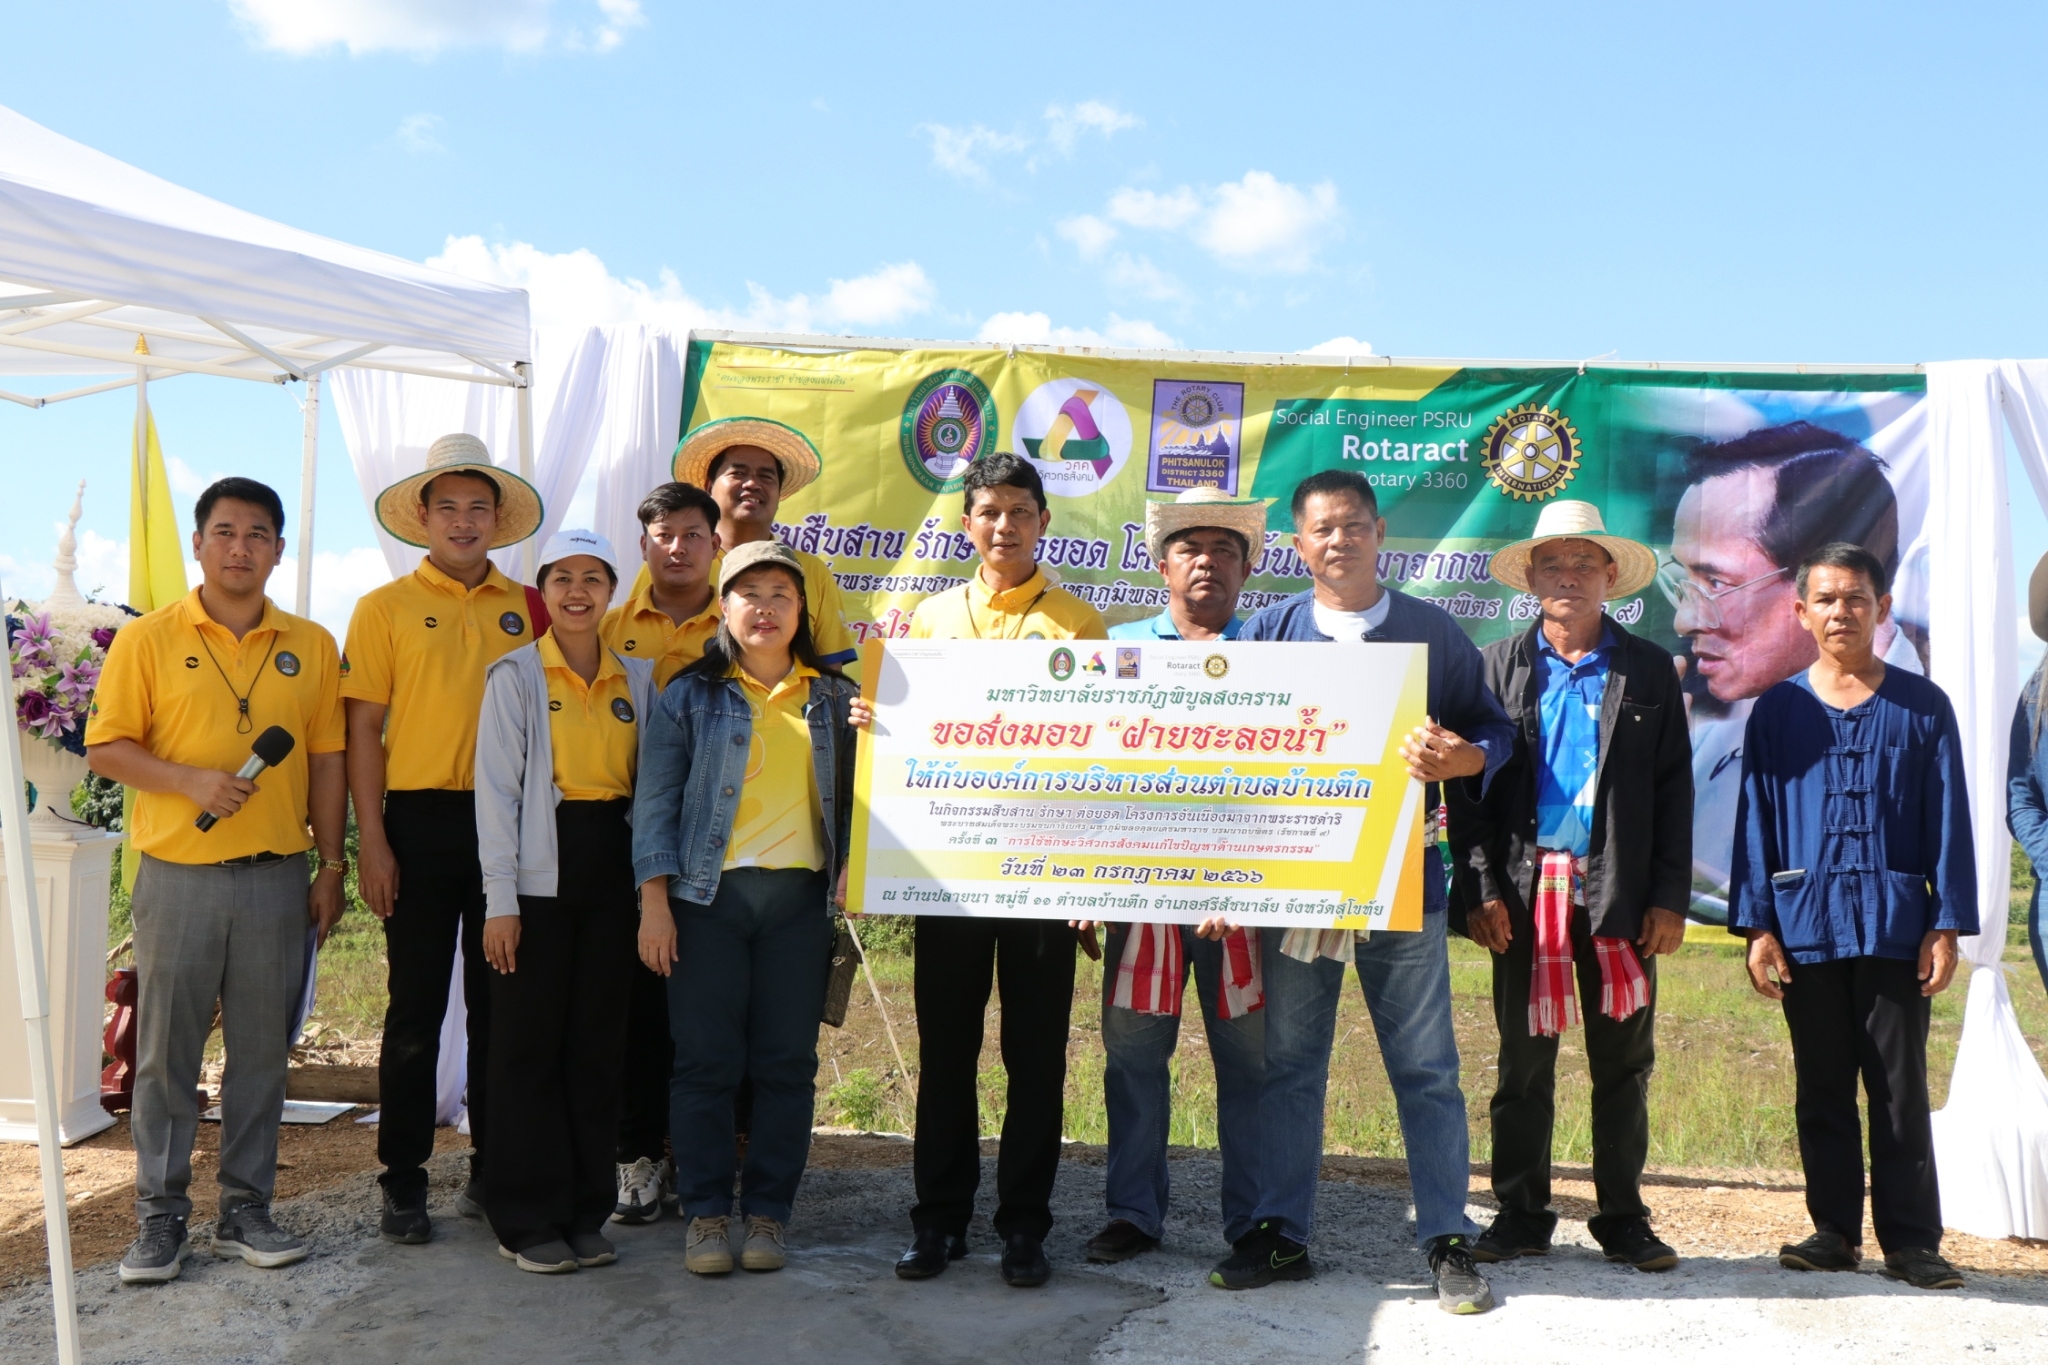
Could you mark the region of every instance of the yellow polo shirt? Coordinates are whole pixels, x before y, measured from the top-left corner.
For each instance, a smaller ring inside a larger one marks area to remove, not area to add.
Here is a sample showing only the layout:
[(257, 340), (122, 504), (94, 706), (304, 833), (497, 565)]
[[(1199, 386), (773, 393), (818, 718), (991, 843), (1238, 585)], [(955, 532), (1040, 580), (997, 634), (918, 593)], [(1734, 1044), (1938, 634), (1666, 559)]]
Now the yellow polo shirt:
[(1107, 639), (1106, 625), (1096, 608), (1054, 584), (1040, 567), (1022, 586), (1000, 592), (991, 592), (977, 569), (962, 587), (927, 597), (917, 605), (910, 627), (909, 638), (1026, 639)]
[(609, 648), (601, 648), (598, 675), (589, 685), (568, 665), (551, 630), (538, 641), (538, 653), (546, 679), (554, 782), (565, 800), (601, 800), (631, 796), (636, 771), (638, 728), (628, 677), (617, 656)]
[[(184, 598), (124, 626), (114, 638), (89, 713), (84, 741), (90, 746), (129, 738), (166, 761), (229, 772), (241, 769), (257, 736), (273, 725), (282, 726), (296, 741), (287, 759), (258, 778), (258, 791), (240, 810), (203, 833), (193, 827), (201, 809), (181, 793), (137, 792), (130, 836), (137, 849), (168, 862), (203, 865), (263, 853), (295, 854), (313, 846), (308, 826), (309, 754), (338, 753), (345, 747), (345, 726), (339, 695), (340, 662), (332, 636), (320, 625), (280, 610), (266, 599), (262, 621), (239, 640), (208, 616), (197, 588)], [(242, 725), (237, 697), (248, 698), (248, 723)]]
[(817, 790), (809, 725), (802, 710), (810, 699), (810, 681), (820, 674), (801, 663), (770, 689), (742, 670), (735, 670), (752, 719), (752, 743), (724, 867), (822, 868), (825, 856), (821, 799)]
[(714, 636), (720, 617), (718, 596), (714, 590), (704, 610), (679, 624), (653, 602), (650, 576), (643, 565), (641, 578), (627, 602), (608, 611), (599, 631), (604, 645), (625, 655), (653, 661), (655, 686), (661, 690), (678, 673), (701, 658), (706, 642)]
[[(859, 647), (845, 621), (843, 599), (828, 563), (814, 554), (792, 549), (792, 554), (801, 567), (814, 645), (825, 662), (838, 662), (841, 655), (851, 659)], [(651, 582), (651, 574), (643, 563), (634, 583), (634, 599), (638, 600)], [(723, 557), (722, 553), (712, 561), (711, 578), (715, 589)]]
[(475, 741), (487, 666), (498, 658), (534, 639), (525, 592), (493, 566), (478, 587), (469, 590), (424, 558), (415, 572), (363, 595), (352, 616), (342, 663), (341, 697), (386, 705), (387, 790), (473, 790)]

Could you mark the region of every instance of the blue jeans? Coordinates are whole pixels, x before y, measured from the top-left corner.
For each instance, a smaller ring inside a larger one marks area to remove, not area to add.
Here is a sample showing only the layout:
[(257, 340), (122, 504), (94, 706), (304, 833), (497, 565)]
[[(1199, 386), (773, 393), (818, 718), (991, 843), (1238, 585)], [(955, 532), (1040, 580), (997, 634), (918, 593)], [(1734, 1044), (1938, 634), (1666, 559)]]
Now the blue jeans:
[[(1181, 1021), (1178, 1016), (1144, 1014), (1110, 1005), (1130, 925), (1112, 925), (1105, 946), (1102, 1033), (1106, 1054), (1105, 1093), (1109, 1132), (1105, 1195), (1108, 1218), (1129, 1221), (1150, 1237), (1161, 1237), (1169, 1192), (1167, 1149), (1171, 1108), (1169, 1063), (1177, 1044)], [(1177, 994), (1184, 992), (1187, 970), (1193, 971), (1217, 1083), (1217, 1135), (1223, 1163), (1221, 1199), (1226, 1238), (1234, 1243), (1255, 1228), (1259, 1190), (1256, 1162), (1259, 1141), (1258, 1108), (1264, 1069), (1264, 1011), (1224, 1022), (1217, 1015), (1223, 945), (1196, 937), (1193, 926), (1181, 926), (1183, 972)]]
[(675, 1050), (671, 1087), (671, 1129), (681, 1210), (686, 1217), (728, 1217), (733, 1205), (734, 1097), (744, 1077), (752, 1081), (754, 1097), (747, 1155), (740, 1173), (740, 1213), (788, 1222), (808, 1156), (817, 1064), (816, 1045), (834, 935), (824, 909), (826, 874), (805, 869), (738, 868), (723, 873), (714, 900), (707, 906), (670, 899), (678, 934), (678, 959), (668, 980), (670, 1021)]
[[(1469, 1139), (1451, 1011), (1445, 913), (1425, 914), (1419, 933), (1378, 933), (1355, 947), (1359, 974), (1399, 1113), (1416, 1211), (1418, 1244), (1447, 1233), (1477, 1234), (1464, 1212), (1469, 1173)], [(1275, 1222), (1283, 1236), (1306, 1245), (1311, 1238), (1323, 1143), (1327, 1077), (1344, 974), (1342, 964), (1325, 957), (1305, 964), (1279, 952), (1283, 929), (1261, 929), (1265, 993), (1266, 1073), (1260, 1104), (1260, 1217)]]

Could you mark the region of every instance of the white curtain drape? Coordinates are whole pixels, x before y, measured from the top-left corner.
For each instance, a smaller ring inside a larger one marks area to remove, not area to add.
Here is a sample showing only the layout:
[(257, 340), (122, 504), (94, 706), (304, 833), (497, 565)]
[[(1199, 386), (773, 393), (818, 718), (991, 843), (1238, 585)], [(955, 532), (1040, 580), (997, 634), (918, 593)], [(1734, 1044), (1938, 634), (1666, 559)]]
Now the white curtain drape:
[(2037, 495), (2047, 506), (2048, 362), (1970, 362), (1935, 363), (1928, 367), (1929, 447), (1927, 526), (1931, 612), (1929, 634), (1931, 673), (1956, 707), (1970, 789), (1982, 934), (1961, 941), (1971, 969), (1963, 1028), (1946, 1106), (1933, 1119), (1944, 1223), (1981, 1237), (2048, 1237), (2048, 1083), (2018, 1026), (2004, 974), (2011, 843), (2004, 815), (2009, 727), (2018, 696), (2013, 552), (2005, 471), (2005, 435), (2009, 427)]
[[(596, 468), (594, 530), (608, 537), (623, 560), (635, 560), (640, 530), (636, 507), (649, 490), (670, 479), (673, 453), (677, 443), (682, 395), (682, 361), (687, 342), (686, 336), (650, 326), (621, 326), (605, 329), (615, 334), (608, 358), (608, 385), (604, 420), (596, 436), (592, 458)], [(635, 574), (629, 566), (622, 575), (614, 601), (622, 601), (630, 593)]]

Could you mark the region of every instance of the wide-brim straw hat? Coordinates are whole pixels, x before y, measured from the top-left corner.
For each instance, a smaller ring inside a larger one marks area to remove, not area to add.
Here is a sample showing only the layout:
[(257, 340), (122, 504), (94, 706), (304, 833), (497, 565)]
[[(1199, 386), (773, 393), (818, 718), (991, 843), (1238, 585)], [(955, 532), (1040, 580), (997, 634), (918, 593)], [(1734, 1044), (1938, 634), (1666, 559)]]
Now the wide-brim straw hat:
[(1491, 577), (1524, 593), (1530, 592), (1528, 572), (1533, 549), (1547, 541), (1562, 539), (1584, 539), (1599, 545), (1614, 559), (1619, 571), (1606, 600), (1636, 596), (1655, 580), (1658, 565), (1654, 552), (1641, 542), (1607, 533), (1599, 507), (1584, 501), (1560, 500), (1547, 504), (1539, 514), (1533, 536), (1495, 551), (1490, 560)]
[(1163, 563), (1166, 540), (1180, 533), (1200, 527), (1212, 527), (1237, 533), (1244, 538), (1250, 558), (1256, 558), (1263, 548), (1267, 517), (1266, 500), (1254, 498), (1234, 498), (1215, 485), (1203, 485), (1186, 490), (1171, 502), (1150, 502), (1146, 503), (1145, 542), (1155, 567)]
[(492, 479), (500, 490), (497, 530), (488, 548), (497, 549), (525, 540), (539, 530), (545, 512), (538, 492), (522, 478), (493, 464), (483, 440), (464, 432), (440, 436), (429, 449), (425, 471), (394, 483), (379, 494), (376, 503), (377, 516), (384, 529), (398, 541), (421, 548), (428, 545), (422, 503), (422, 490), (429, 481), (441, 474), (469, 471)]
[(802, 432), (783, 423), (766, 418), (738, 417), (704, 423), (687, 434), (677, 447), (672, 463), (672, 478), (702, 488), (708, 487), (707, 473), (713, 460), (721, 453), (736, 446), (753, 446), (766, 450), (776, 458), (782, 469), (780, 496), (786, 497), (819, 478), (823, 462), (815, 446)]
[(2030, 578), (2028, 596), (2029, 619), (2032, 630), (2041, 639), (2048, 640), (2048, 555), (2044, 555), (2034, 569)]

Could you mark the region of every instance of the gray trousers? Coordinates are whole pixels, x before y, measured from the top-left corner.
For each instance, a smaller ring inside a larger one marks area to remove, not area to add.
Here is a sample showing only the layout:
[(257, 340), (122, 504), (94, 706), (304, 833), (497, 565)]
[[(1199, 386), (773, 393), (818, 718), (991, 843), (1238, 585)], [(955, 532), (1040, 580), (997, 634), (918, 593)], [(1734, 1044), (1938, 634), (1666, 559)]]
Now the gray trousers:
[(136, 1154), (138, 1219), (157, 1214), (190, 1215), (191, 1154), (199, 1118), (195, 1094), (216, 1000), (219, 1004), (226, 1059), (221, 1091), (222, 1129), (218, 1178), (222, 1200), (269, 1202), (274, 1188), (278, 1130), (285, 1094), (290, 1030), (302, 987), (308, 915), (309, 870), (303, 856), (255, 866), (186, 865), (143, 856), (131, 905), (138, 982), (137, 1057), (131, 1129)]

